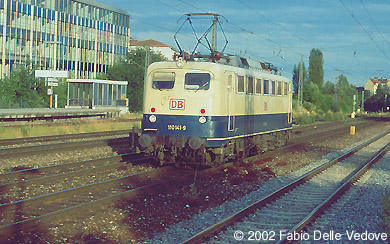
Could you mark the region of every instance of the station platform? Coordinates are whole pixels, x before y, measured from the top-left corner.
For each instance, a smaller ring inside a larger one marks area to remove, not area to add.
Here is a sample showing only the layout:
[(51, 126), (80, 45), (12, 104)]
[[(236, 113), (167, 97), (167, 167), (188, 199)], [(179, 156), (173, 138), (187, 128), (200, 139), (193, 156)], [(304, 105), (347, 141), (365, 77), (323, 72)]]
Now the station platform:
[(32, 108), (28, 109), (0, 109), (0, 122), (24, 121), (45, 120), (72, 119), (70, 118), (88, 118), (95, 117), (103, 119), (106, 118), (112, 118), (119, 117), (120, 111), (119, 109), (111, 108), (98, 108), (94, 109), (82, 108), (59, 108), (55, 109), (43, 108)]

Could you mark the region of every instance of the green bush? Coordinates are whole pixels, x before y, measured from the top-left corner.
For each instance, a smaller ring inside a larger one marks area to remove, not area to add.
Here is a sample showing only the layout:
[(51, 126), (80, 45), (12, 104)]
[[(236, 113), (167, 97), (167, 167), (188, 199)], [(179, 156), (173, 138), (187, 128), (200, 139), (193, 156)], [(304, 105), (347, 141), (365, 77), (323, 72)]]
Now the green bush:
[(296, 124), (304, 125), (307, 124), (311, 124), (315, 122), (315, 116), (313, 116), (309, 114), (304, 114), (300, 113), (300, 114), (293, 115), (293, 117), (295, 121)]

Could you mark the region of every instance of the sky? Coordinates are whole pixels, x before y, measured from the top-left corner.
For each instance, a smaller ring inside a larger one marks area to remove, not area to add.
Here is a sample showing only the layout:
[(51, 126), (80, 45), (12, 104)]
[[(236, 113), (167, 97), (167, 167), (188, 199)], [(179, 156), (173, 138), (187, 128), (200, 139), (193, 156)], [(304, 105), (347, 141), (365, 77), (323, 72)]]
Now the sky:
[[(282, 75), (292, 79), (292, 69), (299, 63), (301, 56), (308, 70), (310, 52), (314, 47), (319, 49), (323, 52), (324, 68), (324, 80), (334, 82), (336, 75), (344, 74), (352, 85), (362, 86), (371, 78), (377, 77), (390, 78), (390, 0), (384, 0), (227, 0), (96, 0), (99, 2), (125, 10), (130, 14), (130, 36), (135, 39), (142, 40), (153, 39), (178, 48), (173, 37), (185, 20), (184, 14), (205, 12), (220, 14), (227, 19), (221, 18), (221, 25), (228, 40), (225, 53), (240, 55), (266, 62), (270, 62), (282, 70)], [(181, 47), (189, 51), (195, 47), (196, 40), (188, 22), (186, 22), (178, 33), (177, 38)], [(199, 36), (211, 25), (211, 20), (201, 19), (193, 20), (194, 28)], [(218, 41), (217, 46), (220, 51), (224, 44), (224, 38), (220, 30), (217, 37)]]

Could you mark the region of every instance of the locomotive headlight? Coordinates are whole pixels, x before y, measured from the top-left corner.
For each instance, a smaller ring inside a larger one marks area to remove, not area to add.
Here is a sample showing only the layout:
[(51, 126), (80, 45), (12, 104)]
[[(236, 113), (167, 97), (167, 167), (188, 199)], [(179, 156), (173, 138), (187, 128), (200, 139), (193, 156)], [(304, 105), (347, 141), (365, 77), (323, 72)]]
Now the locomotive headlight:
[(203, 124), (206, 123), (207, 120), (206, 117), (202, 116), (200, 118), (199, 116), (199, 121), (198, 119), (199, 123)]
[(182, 68), (184, 66), (185, 62), (184, 60), (180, 59), (176, 62), (176, 64), (178, 68)]
[(153, 123), (156, 122), (156, 116), (154, 115), (150, 115), (149, 120), (149, 121)]

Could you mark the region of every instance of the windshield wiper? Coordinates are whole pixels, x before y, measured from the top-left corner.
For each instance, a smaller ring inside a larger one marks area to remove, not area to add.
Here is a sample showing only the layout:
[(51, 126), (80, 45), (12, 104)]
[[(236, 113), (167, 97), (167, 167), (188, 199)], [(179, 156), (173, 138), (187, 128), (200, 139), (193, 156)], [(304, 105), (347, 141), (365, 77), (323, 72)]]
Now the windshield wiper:
[(201, 89), (202, 88), (206, 86), (209, 82), (204, 83), (201, 87), (200, 85), (197, 90), (196, 89), (195, 93)]

